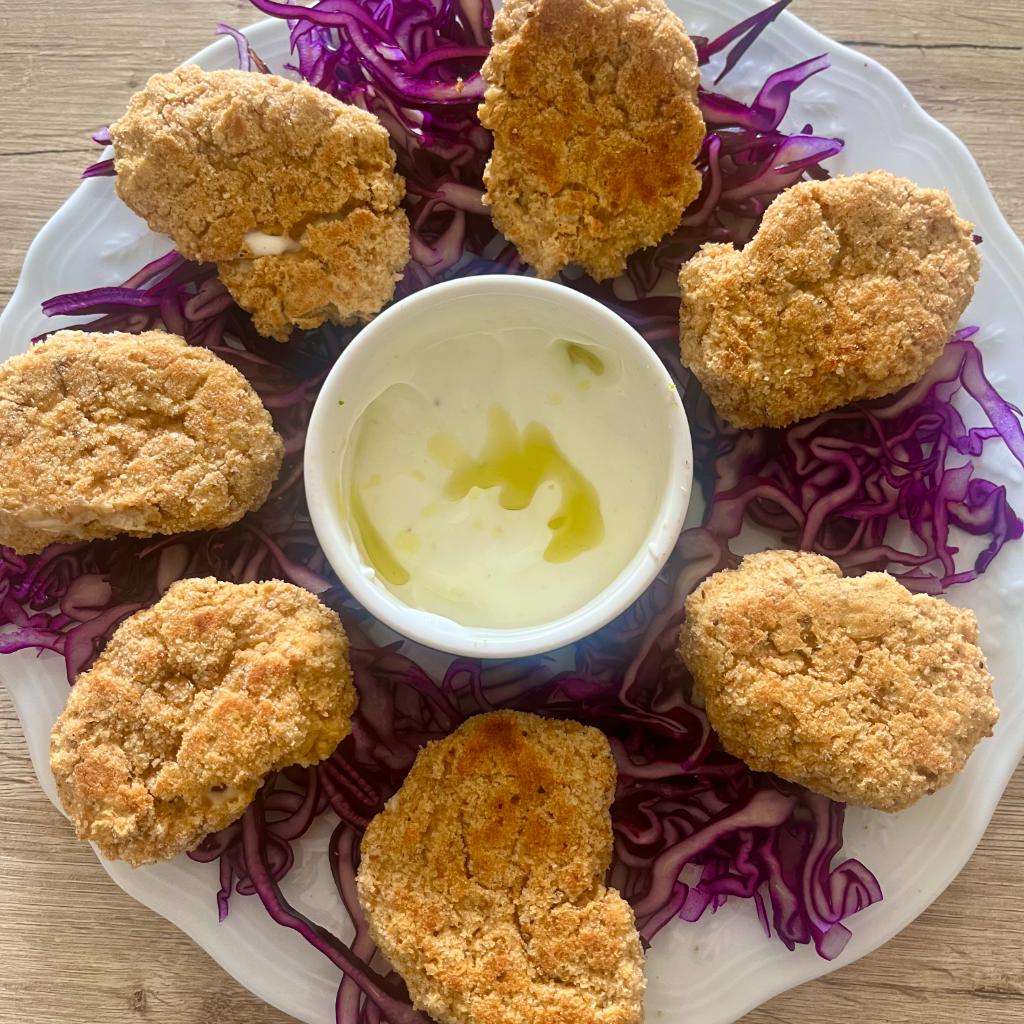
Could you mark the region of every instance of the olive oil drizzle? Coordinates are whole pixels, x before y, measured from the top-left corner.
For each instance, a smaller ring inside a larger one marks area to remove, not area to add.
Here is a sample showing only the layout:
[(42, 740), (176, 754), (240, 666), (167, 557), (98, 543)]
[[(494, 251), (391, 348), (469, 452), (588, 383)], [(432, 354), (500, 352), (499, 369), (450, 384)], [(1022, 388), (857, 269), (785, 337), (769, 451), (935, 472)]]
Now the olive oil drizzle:
[(488, 413), (488, 431), (479, 459), (471, 458), (451, 434), (436, 434), (428, 443), (429, 453), (452, 472), (444, 488), (444, 496), (451, 501), (462, 500), (474, 486), (482, 490), (499, 487), (499, 503), (503, 509), (513, 511), (527, 508), (544, 482), (552, 482), (560, 488), (561, 500), (558, 508), (546, 525), (553, 533), (542, 557), (550, 563), (565, 563), (598, 546), (605, 536), (598, 492), (561, 451), (547, 427), (532, 421), (520, 432), (508, 410), (495, 404)]
[(598, 354), (588, 347), (574, 342), (565, 341), (566, 353), (571, 364), (585, 367), (596, 376), (603, 376), (605, 372), (605, 366)]
[(410, 582), (410, 574), (400, 562), (375, 525), (369, 515), (358, 487), (354, 486), (351, 491), (350, 500), (351, 512), (358, 536), (370, 565), (389, 583), (394, 586), (401, 586)]

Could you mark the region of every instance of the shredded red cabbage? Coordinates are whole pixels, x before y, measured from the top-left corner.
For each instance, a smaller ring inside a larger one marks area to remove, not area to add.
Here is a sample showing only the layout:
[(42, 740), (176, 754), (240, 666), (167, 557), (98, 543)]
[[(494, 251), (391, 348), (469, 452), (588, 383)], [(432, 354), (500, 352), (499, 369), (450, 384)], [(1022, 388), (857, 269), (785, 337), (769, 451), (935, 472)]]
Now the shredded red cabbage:
[[(264, 813), (262, 857), (269, 870), (263, 884), (249, 872), (244, 820), (209, 838), (192, 856), (200, 861), (220, 860), (221, 871), (220, 909), (224, 917), (231, 892), (258, 892), (273, 903), (282, 900), (277, 884), (291, 865), (289, 842), (306, 832), (321, 807), (330, 806), (342, 823), (331, 844), (334, 869), (351, 882), (357, 866), (358, 843), (348, 845), (343, 858), (336, 845), (342, 837), (357, 837), (400, 784), (422, 744), (448, 734), (469, 716), (507, 706), (557, 718), (571, 718), (601, 728), (610, 739), (620, 778), (612, 814), (615, 833), (615, 860), (610, 880), (634, 906), (641, 935), (648, 943), (675, 915), (693, 922), (734, 895), (753, 899), (768, 935), (773, 931), (790, 947), (812, 941), (823, 957), (835, 957), (850, 936), (842, 919), (882, 898), (876, 879), (856, 860), (831, 866), (842, 845), (843, 807), (769, 776), (756, 774), (720, 751), (703, 713), (688, 701), (690, 682), (673, 651), (681, 617), (680, 599), (721, 560), (721, 547), (699, 530), (681, 541), (672, 569), (644, 605), (631, 611), (632, 622), (611, 625), (604, 642), (632, 633), (632, 661), (596, 667), (585, 648), (577, 650), (577, 670), (553, 676), (542, 659), (485, 666), (468, 660), (454, 661), (438, 684), (395, 646), (382, 648), (369, 643), (354, 610), (339, 590), (323, 595), (346, 618), (360, 703), (352, 734), (327, 761), (313, 769), (290, 769), (269, 786), (265, 809), (252, 809), (248, 821)], [(686, 865), (701, 866), (690, 883), (679, 878)]]
[[(826, 176), (820, 162), (840, 151), (842, 141), (782, 129), (792, 93), (829, 63), (820, 56), (771, 75), (749, 105), (713, 91), (700, 91), (709, 133), (700, 157), (704, 188), (673, 237), (632, 259), (625, 281), (598, 286), (584, 277), (565, 281), (611, 304), (646, 336), (685, 390), (707, 502), (704, 526), (685, 532), (660, 578), (626, 614), (573, 648), (573, 671), (554, 674), (547, 659), (487, 664), (456, 659), (438, 682), (412, 661), (402, 643), (374, 645), (366, 613), (340, 588), (315, 540), (304, 500), (301, 458), (308, 415), (324, 376), (354, 331), (327, 327), (284, 346), (262, 339), (208, 267), (169, 252), (118, 286), (58, 296), (43, 305), (49, 316), (98, 316), (89, 329), (141, 331), (161, 325), (231, 361), (247, 376), (273, 415), (288, 451), (281, 476), (265, 507), (227, 530), (163, 538), (55, 546), (30, 559), (0, 551), (0, 652), (30, 649), (62, 653), (70, 680), (85, 668), (124, 616), (153, 602), (177, 578), (209, 574), (239, 582), (276, 576), (310, 588), (339, 610), (349, 631), (360, 703), (351, 736), (317, 768), (288, 770), (271, 779), (242, 820), (204, 841), (192, 857), (220, 863), (220, 918), (227, 916), (231, 893), (258, 894), (273, 920), (300, 933), (344, 973), (335, 1007), (341, 1024), (421, 1022), (396, 974), (382, 976), (370, 966), (375, 950), (353, 890), (361, 831), (402, 781), (421, 745), (446, 734), (471, 715), (508, 706), (593, 724), (609, 736), (620, 774), (613, 815), (616, 854), (610, 880), (632, 904), (645, 942), (676, 917), (694, 922), (732, 898), (749, 899), (765, 930), (790, 947), (811, 943), (826, 960), (836, 957), (850, 937), (846, 919), (882, 898), (877, 879), (856, 860), (833, 864), (842, 847), (843, 806), (747, 768), (721, 751), (702, 711), (689, 701), (690, 680), (674, 652), (686, 597), (705, 575), (737, 562), (736, 543), (745, 528), (766, 531), (771, 542), (822, 551), (852, 570), (891, 568), (912, 588), (935, 591), (976, 578), (1023, 528), (1002, 487), (977, 474), (984, 445), (1002, 443), (1024, 464), (1020, 414), (986, 381), (972, 328), (959, 333), (924, 380), (898, 396), (829, 413), (781, 431), (738, 431), (720, 423), (678, 361), (678, 300), (655, 295), (659, 283), (706, 241), (748, 242), (770, 200), (803, 176)], [(480, 197), (490, 138), (475, 118), (491, 21), (489, 0), (395, 0), (371, 6), (359, 0), (322, 0), (309, 8), (266, 0), (251, 0), (264, 13), (288, 19), (298, 74), (339, 98), (374, 111), (389, 129), (408, 185), (413, 257), (399, 294), (457, 275), (523, 269), (514, 249), (496, 234)], [(292, 845), (326, 812), (340, 820), (329, 845), (333, 876), (357, 935), (348, 945), (289, 906), (279, 886), (293, 864)], [(720, 82), (790, 0), (782, 0), (713, 40), (696, 40), (702, 65), (725, 56)], [(961, 392), (975, 400), (991, 426), (967, 428), (954, 403)], [(241, 68), (265, 68), (239, 32), (225, 28), (237, 43)], [(981, 552), (965, 565), (956, 545), (956, 532), (975, 537)]]
[(234, 40), (237, 50), (239, 70), (244, 71), (255, 71), (266, 74), (271, 72), (269, 68), (250, 46), (248, 39), (243, 33), (226, 24), (220, 23), (216, 29), (216, 34), (229, 36)]
[[(1006, 543), (1021, 538), (1024, 524), (1010, 505), (1005, 487), (977, 476), (974, 462), (989, 440), (1000, 440), (1024, 466), (1024, 438), (1017, 409), (1000, 396), (984, 375), (980, 352), (973, 342), (977, 327), (959, 330), (923, 381), (895, 396), (827, 413), (783, 430), (737, 430), (719, 421), (702, 395), (693, 418), (697, 425), (698, 464), (714, 469), (704, 482), (709, 509), (705, 525), (723, 544), (738, 538), (745, 526), (758, 526), (791, 547), (819, 552), (839, 562), (847, 572), (888, 570), (912, 590), (939, 593), (951, 585), (977, 580)], [(991, 425), (968, 428), (953, 400), (962, 392), (974, 400)], [(958, 535), (981, 538), (983, 545), (970, 563), (960, 559)]]

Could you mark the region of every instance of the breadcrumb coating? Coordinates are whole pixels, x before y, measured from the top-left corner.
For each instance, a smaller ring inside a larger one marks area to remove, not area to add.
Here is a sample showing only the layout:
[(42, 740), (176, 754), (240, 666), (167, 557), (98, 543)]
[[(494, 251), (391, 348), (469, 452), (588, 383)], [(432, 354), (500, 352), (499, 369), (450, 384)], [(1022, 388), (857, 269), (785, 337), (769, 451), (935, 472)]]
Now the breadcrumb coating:
[(79, 838), (93, 841), (107, 857), (137, 865), (168, 859), (194, 847), (208, 834), (236, 821), (252, 800), (268, 772), (292, 765), (311, 765), (330, 755), (350, 730), (356, 699), (348, 657), (348, 642), (337, 615), (306, 590), (280, 581), (235, 585), (210, 578), (178, 581), (157, 604), (124, 620), (92, 668), (78, 678), (52, 733), (50, 761), (63, 807), (76, 824)]
[(923, 188), (883, 171), (793, 185), (770, 205), (756, 236), (741, 252), (726, 244), (708, 244), (680, 270), (682, 359), (700, 381), (721, 417), (740, 427), (782, 426), (852, 402), (885, 396), (919, 380), (938, 357), (971, 299), (981, 269), (971, 225), (959, 217), (947, 192)]
[(542, 277), (551, 277), (570, 264), (579, 264), (597, 281), (622, 273), (629, 254), (656, 243), (679, 224), (684, 209), (698, 196), (702, 178), (693, 164), (706, 132), (696, 100), (699, 75), (696, 51), (679, 18), (660, 0), (507, 0), (494, 19), (492, 48), (482, 70), (489, 87), (479, 111), (481, 123), (494, 133), (494, 150), (483, 176), (496, 225)]
[[(319, 89), (274, 75), (237, 71), (206, 71), (189, 64), (170, 73), (155, 75), (131, 100), (124, 116), (112, 126), (118, 196), (155, 230), (169, 235), (181, 253), (192, 260), (217, 262), (220, 277), (238, 303), (252, 313), (257, 331), (284, 342), (294, 328), (311, 329), (327, 321), (348, 324), (371, 319), (390, 299), (409, 257), (409, 224), (399, 205), (405, 190), (386, 131), (373, 114), (340, 102)], [(254, 232), (276, 237), (288, 251), (263, 255), (250, 236)]]
[(61, 331), (0, 365), (0, 543), (26, 555), (52, 544), (116, 536), (168, 534), (227, 526), (263, 504), (279, 471), (284, 448), (261, 401), (240, 372), (203, 347), (190, 347), (181, 337), (156, 331), (137, 334)]
[(992, 681), (978, 643), (978, 626), (974, 614), (928, 595), (912, 594), (885, 572), (844, 579), (840, 567), (824, 556), (790, 551), (768, 551), (746, 557), (738, 570), (722, 571), (707, 579), (688, 599), (680, 649), (704, 698), (709, 719), (726, 750), (756, 770), (774, 773), (838, 801), (898, 812), (949, 783), (958, 774), (981, 739), (990, 735), (999, 715), (992, 693)]
[(424, 747), (400, 790), (370, 825), (362, 843), (357, 889), (375, 941), (406, 982), (415, 1005), (441, 1024), (640, 1024), (644, 987), (642, 950), (631, 909), (616, 891), (603, 884), (612, 853), (611, 807), (617, 774), (607, 739), (596, 729), (504, 710), (470, 719), (449, 737)]

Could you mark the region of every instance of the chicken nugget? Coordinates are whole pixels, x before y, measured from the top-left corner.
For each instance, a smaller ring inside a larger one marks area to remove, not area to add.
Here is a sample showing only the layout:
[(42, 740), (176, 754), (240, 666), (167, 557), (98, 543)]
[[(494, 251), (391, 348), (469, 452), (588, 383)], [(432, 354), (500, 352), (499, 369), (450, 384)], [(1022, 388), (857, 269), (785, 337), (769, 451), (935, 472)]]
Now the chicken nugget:
[(622, 273), (628, 255), (654, 244), (679, 225), (683, 211), (701, 191), (701, 177), (693, 163), (706, 133), (697, 102), (699, 75), (696, 51), (681, 22), (662, 0), (508, 0), (494, 18), (492, 50), (481, 71), (489, 86), (479, 112), (481, 123), (494, 133), (494, 150), (483, 176), (495, 223), (543, 278), (553, 276), (569, 264), (579, 264), (597, 281)]
[(52, 544), (124, 535), (145, 536), (224, 527), (263, 504), (279, 471), (284, 448), (261, 401), (240, 372), (203, 347), (190, 347), (181, 337), (156, 331), (137, 334), (61, 331), (0, 365), (0, 543), (25, 555)]
[(111, 126), (118, 195), (155, 230), (169, 235), (182, 255), (194, 260), (215, 262), (222, 281), (264, 335), (286, 342), (293, 328), (312, 329), (326, 322), (350, 324), (371, 319), (390, 299), (409, 257), (409, 224), (399, 205), (405, 191), (386, 132), (375, 116), (311, 86), (273, 75), (236, 71), (205, 71), (190, 65), (153, 77), (131, 100), (124, 116)]
[(208, 578), (180, 580), (155, 605), (126, 619), (92, 667), (78, 678), (52, 732), (50, 761), (61, 802), (77, 828), (79, 838), (94, 841), (105, 856), (138, 865), (168, 859), (193, 848), (208, 834), (229, 825), (243, 813), (269, 772), (293, 765), (313, 765), (329, 755), (349, 732), (356, 699), (348, 657), (348, 642), (337, 615), (309, 592), (280, 580), (239, 585)]
[(451, 735), (422, 749), (401, 788), (370, 824), (363, 839), (356, 887), (375, 941), (406, 982), (414, 1003), (441, 1024), (636, 1024), (642, 1019), (644, 957), (630, 906), (603, 882), (613, 853), (610, 808), (616, 786), (616, 768), (606, 737), (596, 729), (517, 712), (502, 711), (472, 718)]
[(715, 573), (688, 598), (680, 650), (705, 701), (708, 717), (726, 750), (756, 770), (773, 773), (836, 800), (888, 811), (901, 810), (952, 781), (982, 738), (990, 735), (998, 717), (974, 614), (931, 596), (911, 593), (888, 574), (875, 572), (848, 579), (831, 559), (804, 552), (768, 551), (746, 557), (738, 569)]
[(697, 377), (720, 415), (738, 427), (782, 426), (849, 403), (888, 395), (920, 379), (937, 359), (971, 299), (981, 269), (971, 226), (959, 217), (947, 193), (879, 171), (795, 185), (770, 204), (756, 237), (741, 252), (726, 244), (708, 244), (680, 270), (682, 360)]

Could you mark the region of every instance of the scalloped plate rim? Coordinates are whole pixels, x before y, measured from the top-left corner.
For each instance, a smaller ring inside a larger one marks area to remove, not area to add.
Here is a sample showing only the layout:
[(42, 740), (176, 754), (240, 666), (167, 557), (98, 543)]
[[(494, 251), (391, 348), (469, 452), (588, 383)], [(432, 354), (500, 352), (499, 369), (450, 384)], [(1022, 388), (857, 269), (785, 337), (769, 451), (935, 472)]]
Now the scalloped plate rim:
[[(999, 270), (1009, 272), (1024, 287), (1024, 248), (1000, 210), (975, 159), (961, 140), (919, 105), (905, 85), (878, 61), (827, 37), (787, 10), (769, 31), (785, 36), (789, 30), (828, 50), (835, 64), (859, 62), (876, 76), (876, 86), (894, 97), (893, 111), (902, 128), (915, 121), (925, 135), (938, 137), (946, 156), (980, 187), (972, 198), (981, 200), (987, 217), (985, 236), (987, 251), (1000, 250)], [(998, 747), (999, 776), (986, 787), (982, 829), (959, 857), (951, 859), (927, 893), (916, 900), (906, 901), (902, 911), (883, 902), (878, 910), (885, 911), (885, 925), (865, 948), (857, 948), (855, 918), (853, 951), (830, 963), (818, 960), (808, 962), (795, 982), (791, 977), (759, 979), (756, 993), (734, 1002), (730, 1016), (716, 1021), (734, 1020), (783, 991), (844, 966), (878, 948), (918, 917), (950, 884), (973, 853), (1024, 750), (1024, 734), (1015, 740), (1007, 725), (1022, 718), (1020, 710), (1000, 729), (999, 740), (989, 741)], [(235, 968), (232, 942), (208, 943), (200, 936), (207, 924), (192, 910), (191, 901), (182, 901), (163, 883), (155, 888), (148, 873), (133, 871), (96, 855), (115, 883), (132, 897), (163, 916), (188, 935), (242, 985), (286, 1014), (294, 1013), (295, 1005), (284, 1000), (258, 970)], [(0, 335), (26, 298), (35, 265), (63, 233), (64, 223), (83, 201), (91, 182), (83, 182), (41, 229), (27, 251), (18, 284), (0, 318)], [(47, 796), (59, 808), (44, 751), (33, 740), (24, 718), (28, 703), (18, 689), (7, 684), (29, 745), (34, 769)], [(204, 66), (225, 61), (234, 46), (230, 39), (220, 38), (189, 59)], [(267, 18), (243, 29), (255, 42), (281, 35), (283, 24)], [(751, 11), (768, 5), (760, 0), (726, 0), (715, 14), (726, 6)], [(695, 8), (715, 8), (714, 0), (690, 0)], [(0, 681), (7, 683), (6, 665), (0, 661)]]

